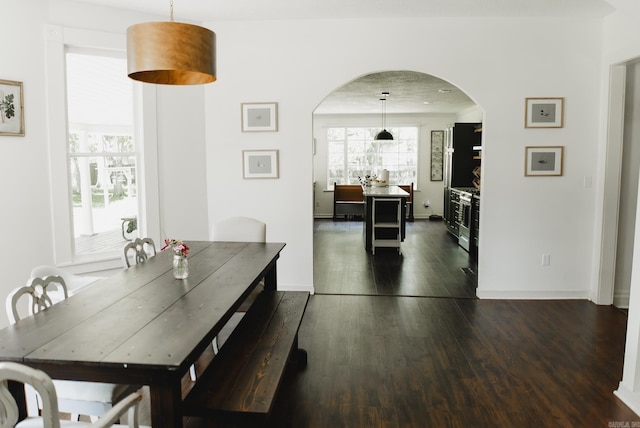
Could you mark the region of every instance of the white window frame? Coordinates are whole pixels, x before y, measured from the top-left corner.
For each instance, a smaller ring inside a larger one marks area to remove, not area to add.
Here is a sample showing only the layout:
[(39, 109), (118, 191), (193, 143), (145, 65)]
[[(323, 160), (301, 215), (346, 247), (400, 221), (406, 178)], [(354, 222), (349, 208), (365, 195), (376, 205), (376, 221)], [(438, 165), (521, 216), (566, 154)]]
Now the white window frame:
[[(327, 144), (326, 179), (326, 186), (327, 190), (334, 190), (334, 180), (330, 178), (330, 166), (329, 162), (330, 156), (329, 149), (330, 143), (328, 134), (330, 129), (341, 128), (345, 130), (345, 134), (348, 134), (348, 129), (353, 129), (357, 128), (369, 130), (379, 130), (379, 127), (352, 125), (340, 125), (336, 126), (327, 126), (325, 132), (325, 136)], [(420, 171), (419, 158), (420, 136), (420, 126), (416, 125), (404, 125), (400, 126), (388, 127), (388, 129), (409, 128), (414, 128), (416, 131), (416, 177), (414, 181), (414, 188), (416, 188)], [(344, 143), (344, 160), (345, 162), (344, 167), (345, 175), (348, 171), (348, 145)], [(349, 184), (355, 184), (354, 182)]]
[[(73, 215), (70, 191), (70, 179), (67, 164), (69, 147), (66, 96), (66, 72), (65, 68), (67, 48), (113, 50), (126, 52), (126, 35), (71, 28), (55, 25), (45, 25), (44, 36), (46, 47), (47, 101), (49, 132), (50, 175), (52, 224), (52, 235), (54, 263), (59, 266), (74, 266), (72, 270), (79, 273), (92, 272), (120, 267), (122, 263), (119, 250), (109, 253), (74, 255)], [(136, 149), (141, 154), (138, 159), (138, 167), (139, 217), (147, 220), (139, 222), (142, 226), (140, 233), (146, 236), (159, 236), (159, 217), (158, 210), (148, 209), (149, 206), (159, 206), (158, 197), (157, 146), (155, 102), (155, 89), (147, 88), (138, 83), (134, 83), (134, 138), (136, 142)]]

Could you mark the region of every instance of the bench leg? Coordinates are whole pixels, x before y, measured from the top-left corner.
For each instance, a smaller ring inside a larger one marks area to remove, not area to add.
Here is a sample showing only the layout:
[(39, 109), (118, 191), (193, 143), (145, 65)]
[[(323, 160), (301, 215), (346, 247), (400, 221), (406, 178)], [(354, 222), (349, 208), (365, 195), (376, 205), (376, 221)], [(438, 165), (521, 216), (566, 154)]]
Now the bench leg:
[(308, 358), (307, 351), (303, 349), (298, 347), (298, 336), (296, 335), (291, 355), (289, 359), (289, 363), (298, 367), (302, 368), (306, 367)]

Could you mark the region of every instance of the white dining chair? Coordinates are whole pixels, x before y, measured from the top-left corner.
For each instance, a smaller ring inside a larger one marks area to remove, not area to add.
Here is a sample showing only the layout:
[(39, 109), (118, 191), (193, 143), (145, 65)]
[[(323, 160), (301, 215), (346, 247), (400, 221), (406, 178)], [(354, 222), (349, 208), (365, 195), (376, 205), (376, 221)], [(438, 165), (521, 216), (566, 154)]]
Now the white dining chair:
[[(49, 376), (44, 372), (19, 363), (11, 362), (0, 362), (0, 427), (33, 428), (85, 427), (123, 427), (138, 428), (138, 407), (143, 395), (138, 391), (130, 394), (104, 414), (93, 425), (84, 422), (66, 421), (61, 422), (60, 418), (56, 386)], [(7, 381), (13, 381), (28, 385), (37, 392), (43, 403), (41, 416), (29, 416), (18, 424), (19, 414), (18, 406), (15, 399), (7, 387)], [(121, 417), (126, 414), (128, 425), (118, 425)]]
[(123, 258), (124, 265), (128, 268), (132, 265), (132, 261), (138, 264), (145, 262), (150, 256), (154, 256), (156, 253), (156, 249), (154, 241), (150, 238), (137, 238), (125, 245), (124, 249)]
[[(262, 243), (266, 242), (266, 224), (256, 219), (242, 216), (234, 216), (213, 223), (211, 233), (211, 240), (223, 242), (258, 242)], [(261, 286), (256, 287), (234, 315), (230, 321), (230, 325), (236, 325), (261, 291), (263, 287), (263, 282)], [(214, 354), (219, 352), (217, 335), (212, 342)], [(193, 366), (191, 369), (191, 378), (195, 381), (196, 376)]]
[(211, 240), (215, 241), (232, 242), (266, 242), (266, 224), (258, 220), (247, 217), (238, 216), (232, 217), (213, 223), (211, 234)]
[(76, 275), (54, 266), (48, 265), (41, 265), (34, 268), (31, 272), (30, 276), (33, 278), (37, 277), (44, 278), (48, 276), (59, 276), (63, 278), (69, 294), (72, 295), (86, 287), (105, 278), (106, 277), (92, 276), (86, 276)]
[[(129, 393), (137, 389), (136, 386), (106, 383), (62, 380), (55, 380), (54, 382), (59, 399), (58, 406), (61, 410), (73, 414), (72, 419), (77, 419), (79, 415), (85, 415), (95, 419), (109, 410), (117, 402)], [(48, 276), (44, 278), (37, 277), (31, 278), (26, 286), (16, 288), (6, 298), (6, 312), (11, 324), (15, 323), (26, 316), (31, 315), (50, 308), (56, 301), (50, 296), (54, 294), (59, 295), (66, 299), (68, 294), (64, 279), (60, 276)], [(35, 394), (27, 393), (29, 414), (35, 415), (43, 408), (43, 404)]]

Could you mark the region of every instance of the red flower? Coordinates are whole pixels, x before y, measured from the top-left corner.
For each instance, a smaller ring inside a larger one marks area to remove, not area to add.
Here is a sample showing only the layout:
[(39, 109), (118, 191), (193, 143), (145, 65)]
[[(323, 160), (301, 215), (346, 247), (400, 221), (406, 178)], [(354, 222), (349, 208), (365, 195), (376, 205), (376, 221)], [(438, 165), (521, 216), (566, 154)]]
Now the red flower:
[(174, 239), (164, 239), (164, 245), (161, 249), (161, 252), (169, 248), (176, 254), (181, 255), (186, 257), (189, 252), (189, 247), (184, 242)]

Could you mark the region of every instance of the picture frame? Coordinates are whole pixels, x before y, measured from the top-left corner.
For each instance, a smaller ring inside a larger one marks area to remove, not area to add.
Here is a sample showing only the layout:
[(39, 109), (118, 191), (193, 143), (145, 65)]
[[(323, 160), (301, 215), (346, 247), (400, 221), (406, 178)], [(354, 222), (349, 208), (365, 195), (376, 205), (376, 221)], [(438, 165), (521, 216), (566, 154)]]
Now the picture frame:
[(279, 154), (279, 150), (243, 150), (243, 178), (248, 179), (271, 178), (279, 178), (279, 167), (278, 162)]
[(525, 98), (525, 128), (563, 128), (564, 98)]
[(242, 132), (274, 132), (278, 130), (278, 104), (275, 102), (265, 102), (263, 103), (242, 103), (241, 106), (242, 128)]
[(443, 171), (444, 149), (444, 130), (432, 130), (431, 133), (431, 174), (430, 181), (443, 181)]
[(525, 176), (562, 176), (563, 172), (563, 154), (564, 146), (559, 146), (552, 147), (548, 146), (527, 146), (525, 149)]
[(23, 84), (22, 82), (7, 80), (0, 80), (0, 136), (25, 136), (24, 115), (24, 105)]

